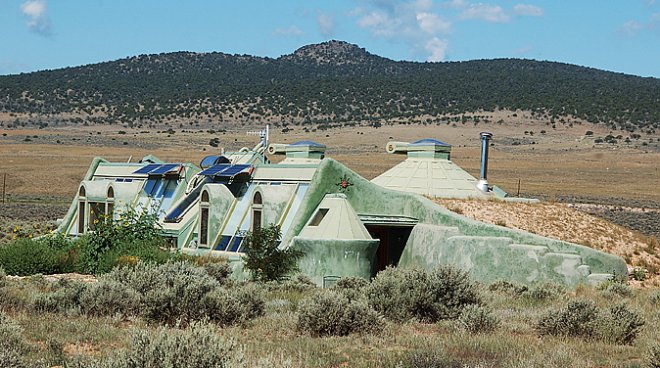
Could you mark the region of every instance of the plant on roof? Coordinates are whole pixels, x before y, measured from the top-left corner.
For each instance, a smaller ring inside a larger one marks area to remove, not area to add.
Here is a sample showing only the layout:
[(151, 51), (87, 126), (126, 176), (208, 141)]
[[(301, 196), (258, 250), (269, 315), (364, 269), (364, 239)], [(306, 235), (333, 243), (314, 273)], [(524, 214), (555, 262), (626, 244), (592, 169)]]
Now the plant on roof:
[(289, 248), (280, 250), (279, 246), (281, 235), (281, 231), (278, 225), (272, 224), (267, 227), (257, 228), (252, 231), (247, 233), (244, 241), (245, 253), (244, 260), (245, 266), (249, 271), (253, 279), (257, 281), (280, 281), (288, 275), (298, 270), (297, 260), (304, 254), (299, 250)]

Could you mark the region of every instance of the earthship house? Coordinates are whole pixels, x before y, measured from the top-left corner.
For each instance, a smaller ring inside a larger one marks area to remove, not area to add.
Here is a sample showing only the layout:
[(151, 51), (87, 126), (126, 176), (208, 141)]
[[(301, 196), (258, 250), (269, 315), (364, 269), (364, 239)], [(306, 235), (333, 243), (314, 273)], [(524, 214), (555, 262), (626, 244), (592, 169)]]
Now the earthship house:
[[(247, 232), (270, 223), (279, 225), (283, 234), (280, 247), (294, 247), (303, 251), (304, 255), (299, 264), (301, 270), (319, 284), (327, 286), (343, 276), (370, 278), (387, 266), (433, 268), (443, 264), (450, 264), (470, 271), (473, 279), (487, 283), (500, 279), (527, 283), (554, 281), (571, 286), (604, 280), (613, 274), (626, 275), (626, 263), (621, 258), (586, 247), (469, 219), (448, 210), (425, 197), (497, 197), (507, 200), (505, 191), (488, 185), (486, 177), (489, 133), (482, 133), (482, 177), (478, 180), (450, 161), (451, 146), (438, 140), (425, 139), (411, 143), (389, 142), (387, 152), (407, 154), (406, 160), (369, 182), (337, 161), (325, 157), (326, 146), (309, 140), (286, 145), (268, 144), (267, 132), (256, 147), (205, 158), (199, 168), (191, 164), (162, 163), (153, 157), (146, 157), (139, 163), (109, 163), (101, 159), (94, 160), (59, 230), (73, 236), (92, 230), (95, 213), (103, 212), (114, 216), (130, 208), (159, 214), (164, 236), (181, 252), (199, 255), (207, 254), (226, 257), (238, 275), (242, 274), (243, 241)], [(265, 154), (284, 155), (285, 159), (276, 164), (270, 163)]]

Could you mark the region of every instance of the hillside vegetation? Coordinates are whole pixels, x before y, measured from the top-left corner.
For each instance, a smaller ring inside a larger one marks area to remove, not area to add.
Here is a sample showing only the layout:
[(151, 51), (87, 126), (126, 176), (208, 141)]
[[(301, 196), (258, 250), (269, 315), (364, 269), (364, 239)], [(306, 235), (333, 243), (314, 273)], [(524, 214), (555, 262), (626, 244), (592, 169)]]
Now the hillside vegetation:
[(277, 124), (351, 125), (357, 123), (378, 125), (387, 122), (448, 123), (455, 122), (496, 122), (485, 112), (526, 110), (552, 124), (586, 121), (634, 131), (654, 133), (660, 126), (660, 80), (615, 73), (560, 63), (515, 59), (504, 59), (430, 63), (394, 61), (371, 54), (355, 45), (338, 40), (300, 48), (292, 54), (275, 59), (244, 55), (180, 52), (155, 55), (144, 55), (91, 65), (0, 77), (0, 120), (5, 127), (70, 123), (89, 124), (95, 123), (128, 125), (233, 123), (244, 124), (267, 121)]

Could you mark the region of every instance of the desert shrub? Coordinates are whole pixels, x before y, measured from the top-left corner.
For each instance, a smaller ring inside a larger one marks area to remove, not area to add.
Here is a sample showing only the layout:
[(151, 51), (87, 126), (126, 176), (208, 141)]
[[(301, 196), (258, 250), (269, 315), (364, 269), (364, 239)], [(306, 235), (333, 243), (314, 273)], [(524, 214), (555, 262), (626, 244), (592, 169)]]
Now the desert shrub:
[(230, 266), (226, 262), (222, 263), (216, 262), (206, 262), (202, 266), (209, 276), (216, 280), (220, 284), (222, 285), (227, 284), (232, 271)]
[(471, 333), (481, 333), (494, 331), (498, 326), (500, 322), (498, 318), (494, 315), (490, 309), (477, 305), (467, 305), (461, 312), (458, 318), (458, 323), (462, 328)]
[(656, 291), (651, 292), (648, 298), (650, 303), (654, 305), (660, 305), (660, 290), (656, 290)]
[(264, 315), (265, 307), (265, 301), (262, 290), (253, 285), (248, 285), (229, 289), (219, 288), (205, 295), (202, 299), (200, 304), (209, 320), (224, 326), (230, 325), (241, 324), (260, 316)]
[(7, 282), (6, 274), (4, 268), (0, 266), (0, 288), (5, 287)]
[(194, 266), (186, 262), (169, 262), (162, 265), (145, 268), (145, 281), (150, 282), (157, 281), (150, 288), (146, 289), (140, 284), (143, 291), (141, 313), (144, 318), (149, 321), (174, 325), (178, 320), (184, 324), (203, 317), (204, 312), (198, 305), (199, 301), (207, 294), (219, 286), (218, 282), (207, 274), (203, 268)]
[(71, 312), (75, 313), (80, 312), (80, 297), (87, 288), (86, 284), (78, 282), (69, 282), (65, 281), (57, 285), (54, 291), (44, 293), (36, 294), (32, 303), (33, 307), (38, 311), (67, 312)]
[(113, 280), (103, 279), (96, 283), (87, 285), (81, 292), (78, 299), (79, 305), (83, 313), (94, 316), (113, 315), (121, 314), (125, 316), (132, 315), (136, 312), (140, 303), (140, 296), (136, 291), (121, 284)]
[(145, 294), (146, 292), (159, 287), (159, 284), (162, 283), (165, 276), (158, 272), (159, 266), (138, 261), (134, 266), (118, 267), (114, 269), (110, 272), (103, 276), (104, 279), (116, 281), (136, 291), (141, 294)]
[(545, 282), (532, 285), (529, 289), (523, 292), (522, 295), (525, 299), (536, 301), (542, 301), (555, 299), (561, 296), (566, 294), (566, 288), (562, 285), (555, 283), (549, 282)]
[(132, 342), (129, 348), (121, 352), (114, 358), (109, 359), (104, 366), (110, 368), (176, 367), (181, 368), (220, 368), (230, 366), (232, 353), (236, 348), (233, 342), (224, 340), (214, 333), (212, 326), (204, 324), (194, 323), (184, 330), (173, 330), (162, 328), (154, 332), (138, 330), (133, 333)]
[(331, 288), (331, 289), (339, 292), (345, 295), (349, 300), (353, 300), (365, 297), (366, 295), (366, 290), (369, 285), (368, 281), (362, 278), (358, 277), (344, 277), (337, 281)]
[(446, 352), (417, 351), (418, 352), (413, 352), (408, 355), (406, 367), (414, 368), (463, 368), (467, 366), (447, 356)]
[(36, 274), (50, 274), (59, 272), (58, 251), (50, 247), (45, 242), (22, 238), (15, 241), (3, 247), (0, 247), (0, 264), (6, 272), (12, 275), (24, 276)]
[(403, 321), (413, 319), (425, 322), (433, 322), (443, 319), (450, 319), (458, 317), (463, 307), (470, 304), (476, 304), (480, 302), (477, 285), (470, 280), (467, 272), (448, 266), (443, 266), (431, 271), (418, 269), (388, 268), (380, 272), (367, 288), (367, 294), (370, 302), (376, 310), (386, 317), (396, 321)]
[(536, 325), (536, 330), (542, 335), (569, 336), (577, 336), (587, 338), (591, 338), (595, 336), (595, 332), (598, 321), (598, 309), (592, 301), (586, 300), (574, 300), (569, 302), (567, 306), (558, 310), (552, 310), (541, 316)]
[(310, 277), (301, 273), (297, 273), (290, 278), (284, 279), (281, 283), (281, 289), (288, 291), (302, 292), (311, 290), (317, 287)]
[(646, 363), (646, 367), (651, 368), (660, 368), (660, 344), (656, 343), (655, 345), (651, 346), (648, 353), (647, 352)]
[(599, 324), (599, 336), (605, 341), (617, 344), (631, 344), (635, 339), (639, 333), (641, 328), (645, 323), (642, 317), (637, 313), (628, 309), (625, 304), (618, 304), (611, 307), (606, 315), (604, 314)]
[(602, 282), (597, 288), (607, 294), (615, 295), (623, 297), (629, 297), (633, 295), (633, 290), (626, 284), (618, 282)]
[(299, 304), (297, 326), (300, 331), (309, 333), (313, 336), (343, 336), (353, 333), (368, 333), (380, 330), (384, 324), (382, 317), (364, 300), (357, 300), (351, 301), (345, 296), (334, 291), (325, 290), (305, 299)]
[(0, 367), (17, 368), (27, 367), (22, 357), (26, 350), (26, 346), (23, 341), (22, 336), (23, 331), (21, 327), (11, 321), (10, 319), (0, 312)]
[(487, 286), (489, 291), (508, 295), (515, 296), (520, 296), (529, 289), (527, 286), (519, 283), (513, 282), (506, 280), (498, 280), (493, 283)]
[(302, 255), (301, 251), (291, 248), (283, 249), (279, 249), (279, 243), (281, 236), (280, 226), (272, 225), (262, 228), (256, 228), (253, 232), (248, 232), (244, 240), (244, 250), (245, 248), (244, 263), (245, 267), (250, 273), (253, 279), (259, 281), (280, 281), (287, 275), (298, 270), (297, 261)]
[(633, 280), (639, 281), (643, 281), (645, 280), (647, 276), (647, 270), (641, 267), (636, 267), (631, 271), (630, 275)]

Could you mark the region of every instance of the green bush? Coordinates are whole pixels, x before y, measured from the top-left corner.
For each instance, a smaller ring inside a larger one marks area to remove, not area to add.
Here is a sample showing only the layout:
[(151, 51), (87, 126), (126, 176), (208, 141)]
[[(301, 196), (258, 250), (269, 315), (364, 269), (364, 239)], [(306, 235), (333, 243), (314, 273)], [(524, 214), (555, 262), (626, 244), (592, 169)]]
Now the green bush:
[(303, 300), (299, 305), (297, 326), (300, 331), (309, 333), (313, 336), (343, 336), (353, 333), (369, 333), (381, 330), (384, 326), (384, 322), (380, 314), (367, 304), (366, 300), (357, 300), (351, 301), (345, 296), (337, 292), (329, 290), (325, 290)]
[(484, 307), (477, 305), (467, 305), (462, 311), (458, 318), (458, 322), (462, 328), (471, 333), (485, 333), (494, 331), (499, 325), (500, 321), (492, 312), (492, 311)]
[(608, 313), (603, 316), (599, 326), (599, 334), (602, 339), (610, 343), (621, 344), (631, 344), (635, 339), (639, 333), (641, 328), (645, 323), (643, 319), (638, 313), (631, 311), (622, 303), (610, 307)]
[(229, 289), (219, 288), (205, 295), (201, 300), (200, 307), (204, 309), (206, 317), (211, 321), (224, 326), (242, 324), (257, 317), (264, 315), (265, 307), (265, 301), (262, 290), (253, 285), (248, 285)]
[(567, 306), (558, 310), (552, 310), (543, 315), (536, 324), (537, 331), (542, 335), (567, 336), (575, 336), (587, 338), (594, 338), (598, 320), (598, 309), (592, 301), (586, 300), (575, 300), (569, 302)]
[(247, 234), (244, 240), (244, 250), (245, 248), (244, 262), (245, 268), (250, 272), (253, 279), (259, 281), (280, 281), (287, 275), (292, 273), (298, 270), (297, 261), (303, 254), (299, 251), (291, 248), (283, 249), (279, 249), (279, 243), (281, 236), (280, 226), (272, 225), (264, 228), (258, 228)]
[(470, 280), (468, 273), (449, 266), (443, 266), (431, 271), (416, 269), (389, 268), (379, 273), (366, 290), (370, 302), (376, 310), (386, 317), (396, 321), (403, 321), (414, 319), (424, 322), (435, 322), (442, 319), (456, 319), (465, 305), (476, 304), (480, 302), (477, 285)]
[(59, 254), (57, 250), (51, 247), (46, 243), (25, 238), (21, 238), (3, 247), (0, 247), (0, 264), (6, 272), (12, 275), (23, 276), (37, 274), (49, 274), (58, 273), (60, 270), (58, 259)]
[(110, 216), (101, 216), (94, 225), (94, 231), (86, 233), (82, 240), (83, 244), (80, 261), (80, 269), (87, 273), (97, 274), (103, 271), (108, 271), (113, 261), (124, 251), (133, 251), (155, 257), (154, 250), (161, 246), (164, 246), (165, 242), (159, 234), (160, 227), (156, 213), (150, 214), (146, 211), (139, 213), (132, 208), (120, 214), (116, 220)]
[(646, 360), (646, 367), (651, 368), (660, 368), (660, 344), (656, 343), (655, 345), (651, 346), (647, 355)]
[(118, 266), (131, 265), (141, 261), (148, 263), (162, 264), (174, 258), (175, 254), (160, 248), (163, 243), (161, 238), (156, 239), (134, 240), (130, 242), (119, 243), (118, 245), (99, 256), (96, 273), (101, 274), (109, 272), (114, 268)]

